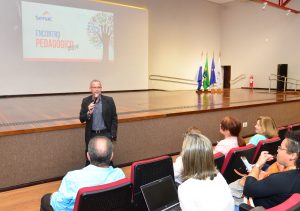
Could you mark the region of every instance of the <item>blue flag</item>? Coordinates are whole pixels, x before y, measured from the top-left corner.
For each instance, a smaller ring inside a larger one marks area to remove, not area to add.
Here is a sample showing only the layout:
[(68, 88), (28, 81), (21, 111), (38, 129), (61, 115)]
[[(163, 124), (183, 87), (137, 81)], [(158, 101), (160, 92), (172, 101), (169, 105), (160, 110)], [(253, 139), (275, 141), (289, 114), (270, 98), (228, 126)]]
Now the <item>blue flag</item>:
[(197, 90), (200, 90), (202, 86), (202, 63), (200, 67), (199, 66), (199, 71), (197, 80), (198, 84)]
[(212, 59), (211, 69), (210, 80), (210, 85), (212, 85), (216, 83), (215, 69), (214, 56)]
[(201, 56), (200, 65), (198, 70), (196, 74), (195, 81), (197, 81), (197, 86), (198, 84), (197, 88), (197, 91), (201, 90), (202, 84), (203, 79), (202, 81), (203, 64), (203, 53), (202, 51)]

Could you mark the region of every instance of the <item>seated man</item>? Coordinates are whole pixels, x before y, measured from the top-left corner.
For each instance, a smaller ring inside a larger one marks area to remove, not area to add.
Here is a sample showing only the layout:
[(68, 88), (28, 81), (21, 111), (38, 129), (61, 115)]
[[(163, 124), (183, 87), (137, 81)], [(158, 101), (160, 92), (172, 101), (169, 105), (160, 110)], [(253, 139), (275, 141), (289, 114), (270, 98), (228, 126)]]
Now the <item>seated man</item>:
[(109, 165), (113, 157), (113, 147), (111, 142), (108, 138), (104, 137), (96, 136), (90, 140), (88, 147), (87, 157), (91, 164), (87, 166), (82, 169), (69, 172), (66, 174), (62, 181), (58, 192), (55, 192), (52, 194), (49, 193), (43, 196), (41, 200), (41, 211), (66, 210), (73, 210), (76, 197), (77, 193), (80, 188), (85, 187), (95, 186), (103, 184), (110, 183), (124, 178), (125, 176), (122, 170), (118, 168), (114, 168)]

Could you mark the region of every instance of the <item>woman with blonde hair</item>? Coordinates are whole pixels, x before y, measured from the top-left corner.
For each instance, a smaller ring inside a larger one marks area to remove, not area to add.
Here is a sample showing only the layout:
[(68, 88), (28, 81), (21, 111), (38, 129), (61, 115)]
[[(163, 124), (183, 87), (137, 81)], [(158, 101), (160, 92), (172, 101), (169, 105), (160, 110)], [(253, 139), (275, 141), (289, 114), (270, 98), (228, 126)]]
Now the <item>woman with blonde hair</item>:
[(217, 170), (214, 163), (213, 150), (211, 142), (207, 137), (199, 133), (189, 132), (185, 136), (183, 145), (182, 158), (183, 167), (182, 176), (184, 182), (178, 187), (178, 194), (181, 207), (183, 211), (194, 211), (198, 210), (215, 211), (234, 210), (234, 201), (231, 195), (231, 192), (228, 185), (222, 175)]
[(187, 130), (187, 131), (184, 136), (184, 139), (181, 152), (180, 154), (176, 159), (173, 165), (175, 181), (177, 184), (181, 184), (183, 182), (182, 175), (183, 169), (182, 156), (183, 150), (184, 152), (186, 147), (187, 141), (185, 140), (189, 138), (186, 134), (201, 134), (201, 130), (196, 127), (192, 127)]
[(265, 116), (260, 116), (257, 120), (255, 127), (255, 129), (256, 135), (255, 135), (250, 139), (249, 144), (252, 144), (257, 145), (259, 141), (269, 139), (278, 136), (278, 133), (276, 125), (274, 121), (271, 117)]

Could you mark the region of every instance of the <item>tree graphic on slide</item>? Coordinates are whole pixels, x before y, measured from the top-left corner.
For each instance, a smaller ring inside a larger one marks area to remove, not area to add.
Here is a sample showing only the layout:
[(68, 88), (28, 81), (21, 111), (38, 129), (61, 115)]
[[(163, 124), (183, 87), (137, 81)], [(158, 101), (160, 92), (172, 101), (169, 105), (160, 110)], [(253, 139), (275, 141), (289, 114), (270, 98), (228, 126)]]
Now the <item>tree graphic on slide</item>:
[(87, 31), (90, 43), (97, 48), (102, 49), (102, 55), (100, 58), (104, 61), (108, 61), (109, 59), (109, 54), (110, 46), (112, 46), (113, 42), (113, 13), (100, 12), (91, 18), (92, 19), (88, 22), (88, 26)]

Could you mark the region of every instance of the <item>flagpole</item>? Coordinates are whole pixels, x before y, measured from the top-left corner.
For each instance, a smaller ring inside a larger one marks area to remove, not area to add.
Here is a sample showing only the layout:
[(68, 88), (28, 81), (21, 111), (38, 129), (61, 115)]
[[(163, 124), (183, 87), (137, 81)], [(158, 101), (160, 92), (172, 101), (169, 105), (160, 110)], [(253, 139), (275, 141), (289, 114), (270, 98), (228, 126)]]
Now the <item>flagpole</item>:
[(221, 51), (219, 51), (219, 55), (218, 66), (218, 72), (219, 70), (218, 75), (219, 80), (218, 83), (218, 92), (223, 93), (223, 76), (222, 72), (221, 59)]

